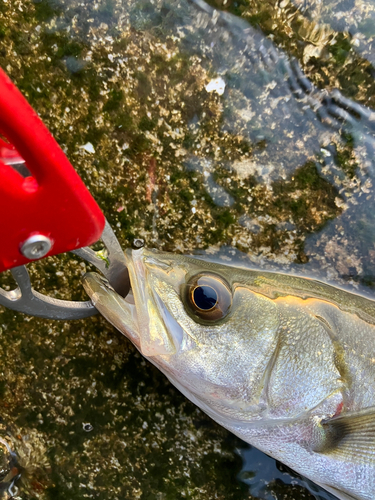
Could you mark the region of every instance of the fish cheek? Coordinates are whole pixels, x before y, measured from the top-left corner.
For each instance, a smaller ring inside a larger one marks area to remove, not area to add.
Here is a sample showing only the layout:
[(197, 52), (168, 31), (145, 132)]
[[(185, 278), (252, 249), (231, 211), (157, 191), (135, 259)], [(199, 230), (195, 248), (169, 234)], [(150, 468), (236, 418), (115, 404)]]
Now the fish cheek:
[[(252, 411), (259, 401), (263, 377), (277, 344), (277, 336), (278, 320), (277, 309), (271, 300), (256, 294), (243, 286), (237, 286), (234, 291), (232, 308), (229, 314), (223, 319), (203, 324), (199, 321), (195, 321), (186, 311), (183, 301), (178, 299), (177, 295), (169, 294), (168, 310), (185, 332), (181, 350), (168, 359), (168, 370), (170, 375), (207, 405), (226, 414), (226, 410), (246, 412), (250, 405)], [(159, 294), (163, 293), (160, 287), (154, 281), (153, 285)]]
[(199, 380), (199, 386), (194, 386), (194, 392), (201, 391), (200, 395), (206, 403), (217, 410), (221, 408), (222, 412), (235, 410), (244, 414), (251, 408), (252, 413), (259, 403), (260, 395), (263, 385), (263, 378), (277, 345), (277, 332), (278, 322), (277, 309), (271, 300), (256, 294), (242, 286), (236, 288), (233, 298), (232, 312), (223, 320), (218, 323), (204, 326), (197, 324), (195, 328), (195, 334), (199, 341), (198, 349), (185, 353), (183, 363), (187, 362), (194, 373), (194, 380)]

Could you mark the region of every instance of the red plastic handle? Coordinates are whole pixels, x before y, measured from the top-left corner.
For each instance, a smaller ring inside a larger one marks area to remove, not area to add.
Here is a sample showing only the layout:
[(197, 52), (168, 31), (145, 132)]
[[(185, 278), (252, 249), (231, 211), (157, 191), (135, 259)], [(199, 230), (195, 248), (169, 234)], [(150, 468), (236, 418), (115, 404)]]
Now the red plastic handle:
[[(104, 215), (61, 149), (35, 112), (4, 72), (0, 68), (0, 134), (8, 140), (10, 144), (0, 139), (0, 272), (31, 261), (20, 252), (24, 242), (34, 235), (45, 235), (53, 244), (47, 255), (54, 255), (94, 243), (100, 238), (105, 224)], [(25, 177), (12, 168), (11, 163), (15, 163), (20, 156), (24, 159), (31, 176)]]

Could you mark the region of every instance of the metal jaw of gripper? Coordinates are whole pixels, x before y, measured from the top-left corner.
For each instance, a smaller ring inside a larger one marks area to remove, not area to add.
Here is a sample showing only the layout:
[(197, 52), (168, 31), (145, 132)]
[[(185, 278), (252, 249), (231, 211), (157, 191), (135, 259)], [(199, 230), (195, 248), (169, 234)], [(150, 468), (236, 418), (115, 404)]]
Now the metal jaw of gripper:
[[(25, 265), (11, 269), (12, 275), (18, 286), (15, 290), (7, 291), (0, 287), (0, 304), (10, 309), (30, 315), (44, 318), (65, 320), (86, 318), (99, 312), (90, 301), (72, 301), (56, 299), (42, 294), (32, 288), (29, 274)], [(107, 279), (116, 292), (125, 298), (130, 288), (129, 276), (123, 251), (107, 220), (101, 238), (107, 252), (106, 257), (88, 247), (84, 247), (73, 251), (74, 254), (94, 265)]]

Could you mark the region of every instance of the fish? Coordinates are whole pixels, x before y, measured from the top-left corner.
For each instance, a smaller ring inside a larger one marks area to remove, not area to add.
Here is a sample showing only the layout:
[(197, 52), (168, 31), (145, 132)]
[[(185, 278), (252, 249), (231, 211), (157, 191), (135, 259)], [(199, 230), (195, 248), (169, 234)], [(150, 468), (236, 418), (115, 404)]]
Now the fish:
[(308, 478), (341, 500), (369, 500), (375, 498), (375, 301), (314, 279), (273, 272), (239, 268), (191, 257), (150, 249), (125, 250), (131, 285), (131, 293), (123, 299), (98, 273), (87, 273), (83, 278), (84, 288), (101, 314), (133, 343), (143, 356), (161, 370), (175, 387), (215, 421), (242, 439)]

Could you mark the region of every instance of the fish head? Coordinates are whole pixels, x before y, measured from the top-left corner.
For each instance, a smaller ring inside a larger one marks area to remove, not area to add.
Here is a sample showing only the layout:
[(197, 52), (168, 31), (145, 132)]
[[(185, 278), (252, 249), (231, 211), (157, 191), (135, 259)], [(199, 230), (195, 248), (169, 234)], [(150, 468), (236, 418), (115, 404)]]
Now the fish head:
[(216, 419), (222, 421), (227, 417), (241, 419), (258, 418), (262, 410), (262, 399), (266, 373), (277, 342), (278, 314), (274, 302), (248, 288), (244, 279), (230, 267), (183, 256), (143, 249), (127, 250), (126, 255), (131, 284), (131, 294), (123, 298), (115, 292), (104, 278), (95, 273), (88, 273), (82, 281), (93, 303), (103, 316), (132, 341), (142, 354), (154, 364), (190, 399)]

